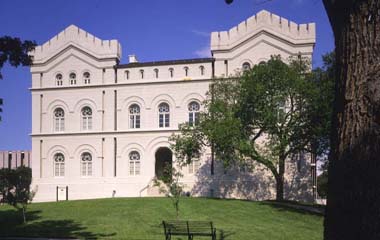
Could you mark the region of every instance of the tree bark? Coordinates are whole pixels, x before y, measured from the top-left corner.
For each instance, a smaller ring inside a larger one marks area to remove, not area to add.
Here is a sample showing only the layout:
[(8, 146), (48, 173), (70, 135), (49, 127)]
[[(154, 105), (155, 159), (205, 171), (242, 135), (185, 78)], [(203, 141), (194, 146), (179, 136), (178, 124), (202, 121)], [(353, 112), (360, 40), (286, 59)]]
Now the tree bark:
[(284, 182), (285, 164), (285, 158), (287, 157), (280, 156), (279, 159), (278, 173), (279, 174), (275, 175), (276, 181), (276, 199), (277, 201), (281, 201), (284, 200)]
[(326, 240), (352, 240), (363, 239), (370, 240), (380, 239), (380, 0), (323, 0), (334, 32), (336, 48), (336, 60), (337, 76), (333, 124), (332, 129), (328, 187), (328, 195), (325, 222), (325, 229), (324, 236)]

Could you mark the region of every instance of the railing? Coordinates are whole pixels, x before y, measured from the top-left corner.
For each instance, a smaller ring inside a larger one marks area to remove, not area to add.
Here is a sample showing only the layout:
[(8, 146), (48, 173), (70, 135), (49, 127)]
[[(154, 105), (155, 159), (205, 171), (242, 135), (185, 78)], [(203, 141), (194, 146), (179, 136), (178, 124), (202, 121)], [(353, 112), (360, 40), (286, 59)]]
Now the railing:
[(152, 177), (148, 182), (146, 186), (141, 189), (139, 193), (139, 197), (141, 197), (142, 192), (150, 187), (150, 185), (155, 178), (156, 177)]

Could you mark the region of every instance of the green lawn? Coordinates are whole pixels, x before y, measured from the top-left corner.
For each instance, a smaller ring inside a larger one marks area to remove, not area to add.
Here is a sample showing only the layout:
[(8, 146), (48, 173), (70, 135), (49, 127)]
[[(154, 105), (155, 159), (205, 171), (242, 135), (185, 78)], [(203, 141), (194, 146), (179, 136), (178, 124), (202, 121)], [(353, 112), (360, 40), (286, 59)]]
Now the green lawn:
[[(94, 239), (164, 239), (161, 221), (175, 219), (175, 213), (169, 198), (116, 198), (94, 200), (45, 203), (33, 203), (28, 207), (28, 224), (22, 224), (21, 215), (8, 205), (0, 206), (0, 238), (5, 236), (52, 237), (68, 237)], [(261, 240), (273, 240), (322, 239), (323, 226), (323, 217), (283, 207), (267, 202), (255, 202), (235, 200), (224, 200), (200, 198), (182, 198), (180, 205), (180, 218), (188, 220), (209, 220), (213, 221), (217, 230), (217, 239), (238, 240), (256, 239)]]

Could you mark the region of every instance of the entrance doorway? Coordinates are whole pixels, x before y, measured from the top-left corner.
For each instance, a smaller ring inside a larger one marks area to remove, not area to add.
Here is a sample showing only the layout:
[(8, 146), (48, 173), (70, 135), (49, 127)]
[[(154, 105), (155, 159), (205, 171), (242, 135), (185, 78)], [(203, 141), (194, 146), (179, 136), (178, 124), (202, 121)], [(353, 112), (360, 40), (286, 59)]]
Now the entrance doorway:
[(161, 147), (156, 151), (155, 156), (155, 172), (157, 179), (166, 182), (170, 181), (172, 177), (172, 152), (169, 148), (165, 147)]

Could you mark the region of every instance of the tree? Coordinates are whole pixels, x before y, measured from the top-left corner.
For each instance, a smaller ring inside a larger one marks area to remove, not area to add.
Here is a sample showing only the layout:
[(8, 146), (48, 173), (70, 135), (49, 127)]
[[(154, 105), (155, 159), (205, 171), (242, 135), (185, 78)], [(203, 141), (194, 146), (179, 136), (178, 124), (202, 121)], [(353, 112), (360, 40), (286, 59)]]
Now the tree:
[(176, 167), (173, 167), (169, 164), (165, 165), (164, 168), (164, 173), (162, 179), (158, 180), (159, 179), (155, 179), (154, 184), (155, 186), (159, 187), (159, 192), (167, 194), (165, 195), (171, 199), (171, 200), (176, 213), (176, 219), (179, 220), (180, 200), (180, 198), (183, 192), (184, 184), (181, 183), (180, 180), (183, 176), (181, 172), (182, 166), (181, 161), (177, 161)]
[(334, 113), (331, 141), (331, 150), (328, 180), (328, 194), (325, 224), (325, 240), (346, 239), (380, 239), (380, 114), (380, 0), (323, 0), (335, 36), (336, 56), (336, 77)]
[(319, 196), (326, 198), (327, 194), (328, 172), (328, 159), (327, 157), (330, 151), (331, 121), (333, 107), (335, 76), (335, 54), (333, 51), (322, 56), (323, 62), (324, 63), (322, 67), (313, 70), (312, 80), (315, 84), (321, 94), (315, 98), (316, 103), (314, 104), (315, 108), (313, 112), (313, 123), (315, 127), (315, 134), (313, 134), (316, 138), (311, 141), (312, 148), (317, 159), (323, 163), (322, 167), (319, 169), (323, 172), (317, 179), (317, 189)]
[[(3, 78), (1, 71), (4, 65), (7, 61), (11, 66), (17, 67), (21, 65), (24, 66), (29, 66), (32, 62), (32, 57), (28, 55), (28, 52), (32, 51), (37, 44), (33, 41), (22, 41), (18, 38), (14, 38), (9, 36), (0, 37), (0, 80)], [(3, 101), (0, 97), (0, 112), (2, 112), (1, 104), (2, 106)], [(1, 121), (1, 116), (0, 119)]]
[(213, 145), (217, 160), (222, 162), (225, 168), (243, 164), (251, 165), (252, 160), (262, 164), (272, 172), (276, 182), (276, 200), (282, 200), (284, 195), (284, 184), (285, 164), (286, 160), (305, 151), (312, 152), (311, 141), (318, 138), (322, 131), (317, 131), (315, 127), (326, 124), (327, 119), (319, 119), (325, 121), (318, 125), (313, 122), (317, 110), (322, 108), (314, 106), (322, 93), (316, 86), (312, 72), (308, 71), (308, 67), (304, 60), (291, 60), (289, 64), (284, 63), (277, 57), (272, 57), (268, 62), (254, 66), (252, 70), (246, 72), (236, 78), (215, 80), (210, 89), (207, 99), (204, 103), (205, 113), (201, 114), (201, 121), (195, 127), (186, 125), (180, 127), (181, 133), (172, 139), (175, 139), (173, 149), (176, 154), (182, 156), (188, 162), (202, 151), (200, 147)]
[(31, 168), (22, 166), (15, 169), (0, 169), (0, 179), (1, 181), (0, 186), (1, 192), (5, 201), (9, 204), (16, 208), (17, 210), (22, 211), (23, 220), (26, 224), (26, 214), (27, 206), (32, 200), (34, 196), (34, 192), (30, 190), (30, 186), (32, 179), (32, 172)]

